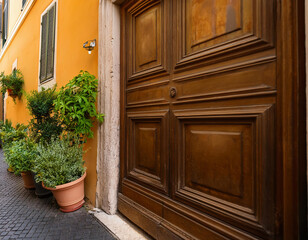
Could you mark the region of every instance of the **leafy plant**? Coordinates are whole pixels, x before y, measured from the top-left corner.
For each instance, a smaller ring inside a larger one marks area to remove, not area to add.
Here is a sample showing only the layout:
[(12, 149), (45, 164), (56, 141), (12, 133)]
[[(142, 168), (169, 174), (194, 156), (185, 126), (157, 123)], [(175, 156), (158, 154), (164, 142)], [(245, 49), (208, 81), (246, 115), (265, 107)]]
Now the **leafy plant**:
[(7, 75), (3, 74), (5, 73), (3, 71), (0, 75), (1, 91), (3, 93), (5, 93), (7, 91), (9, 92), (9, 96), (13, 97), (14, 103), (17, 96), (20, 99), (22, 95), (22, 90), (24, 83), (23, 75), (22, 74), (20, 70), (16, 69), (14, 69), (11, 74)]
[(42, 181), (46, 187), (54, 188), (58, 185), (60, 185), (74, 181), (81, 177), (85, 172), (84, 162), (82, 158), (83, 153), (82, 146), (78, 144), (79, 140), (76, 136), (74, 137), (62, 135), (61, 138), (53, 138), (49, 144), (39, 143), (37, 148), (38, 154), (35, 159), (34, 170), (37, 174), (36, 177), (36, 181), (38, 182)]
[(62, 128), (57, 115), (54, 115), (54, 102), (57, 97), (55, 90), (55, 88), (51, 89), (47, 89), (41, 88), (43, 89), (39, 92), (36, 90), (31, 91), (27, 96), (27, 107), (29, 110), (30, 114), (33, 118), (30, 120), (29, 127), (30, 131), (34, 138), (38, 141), (42, 140), (43, 141), (50, 141), (51, 137), (56, 137), (60, 135), (62, 131)]
[(5, 147), (4, 152), (5, 156), (5, 160), (8, 164), (13, 170), (16, 175), (21, 173), (20, 172), (32, 171), (33, 167), (34, 159), (36, 158), (37, 154), (36, 148), (36, 144), (28, 138), (24, 138), (17, 141), (13, 141), (10, 145)]
[(95, 104), (97, 95), (98, 80), (92, 75), (86, 71), (81, 71), (78, 75), (73, 78), (70, 82), (60, 89), (59, 93), (55, 102), (55, 109), (58, 113), (64, 127), (66, 131), (72, 132), (82, 136), (91, 138), (93, 137), (93, 133), (91, 129), (95, 118), (101, 123), (104, 115), (97, 112)]
[(0, 135), (2, 142), (4, 148), (9, 145), (13, 143), (11, 142), (18, 141), (25, 138), (27, 135), (27, 126), (23, 124), (16, 124), (16, 125), (15, 129), (12, 125), (12, 122), (8, 120), (6, 120), (6, 122), (0, 126)]
[[(5, 160), (10, 157), (10, 149), (13, 143), (20, 140), (25, 138), (27, 134), (26, 130), (26, 126), (22, 124), (17, 124), (15, 129), (12, 125), (12, 122), (9, 120), (5, 120), (5, 122), (0, 121), (0, 132), (1, 144), (3, 149)], [(9, 164), (8, 164), (10, 168), (14, 171), (11, 165)], [(9, 163), (10, 161), (11, 160), (6, 161)]]
[(3, 146), (4, 145), (2, 139), (4, 135), (10, 131), (14, 130), (13, 129), (12, 122), (10, 120), (6, 120), (4, 121), (0, 121), (0, 136), (1, 146)]

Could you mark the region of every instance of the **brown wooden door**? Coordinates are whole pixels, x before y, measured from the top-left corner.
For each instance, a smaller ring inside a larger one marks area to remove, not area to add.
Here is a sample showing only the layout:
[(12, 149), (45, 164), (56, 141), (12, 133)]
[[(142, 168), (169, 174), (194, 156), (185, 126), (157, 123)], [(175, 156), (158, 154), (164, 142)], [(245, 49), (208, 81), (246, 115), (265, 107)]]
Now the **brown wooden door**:
[(283, 200), (279, 197), (282, 191), (281, 171), (279, 140), (279, 131), (277, 123), (281, 116), (277, 109), (281, 65), (280, 54), (281, 42), (276, 39), (280, 30), (276, 21), (279, 15), (277, 2), (273, 0), (146, 0), (142, 1), (126, 1), (122, 6), (122, 54), (121, 67), (122, 81), (121, 178), (119, 200), (119, 210), (130, 219), (155, 238), (164, 239), (188, 238), (209, 239), (276, 239), (281, 237), (281, 216)]

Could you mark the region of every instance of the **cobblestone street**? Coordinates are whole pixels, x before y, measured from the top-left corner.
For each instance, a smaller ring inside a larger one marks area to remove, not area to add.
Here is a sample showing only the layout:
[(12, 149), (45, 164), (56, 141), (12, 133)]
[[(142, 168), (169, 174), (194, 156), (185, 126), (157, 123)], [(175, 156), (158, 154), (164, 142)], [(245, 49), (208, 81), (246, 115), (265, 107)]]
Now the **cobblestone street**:
[(88, 213), (84, 207), (72, 213), (63, 213), (59, 210), (55, 200), (52, 196), (47, 198), (39, 198), (35, 195), (33, 190), (25, 190), (22, 178), (11, 173), (7, 172), (7, 166), (3, 159), (3, 155), (1, 150), (0, 155), (0, 239), (70, 239), (111, 239), (115, 239), (93, 216)]

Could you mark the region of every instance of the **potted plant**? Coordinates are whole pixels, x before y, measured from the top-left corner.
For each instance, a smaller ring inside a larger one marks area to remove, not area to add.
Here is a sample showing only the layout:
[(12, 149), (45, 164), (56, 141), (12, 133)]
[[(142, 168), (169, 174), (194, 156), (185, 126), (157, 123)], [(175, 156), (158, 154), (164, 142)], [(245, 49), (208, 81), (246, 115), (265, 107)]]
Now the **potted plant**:
[(58, 116), (54, 114), (54, 102), (57, 97), (57, 95), (54, 88), (50, 89), (46, 89), (42, 88), (41, 91), (34, 90), (30, 92), (30, 93), (26, 95), (27, 101), (27, 107), (29, 111), (32, 118), (29, 123), (29, 129), (31, 134), (36, 141), (50, 142), (51, 138), (59, 136), (62, 132), (62, 128), (59, 119), (58, 121)]
[[(57, 117), (54, 113), (54, 101), (57, 96), (54, 88), (50, 89), (46, 89), (42, 88), (41, 91), (34, 90), (26, 95), (27, 101), (27, 107), (29, 111), (32, 118), (29, 123), (29, 130), (32, 137), (37, 143), (42, 141), (45, 145), (50, 142), (52, 137), (57, 137), (62, 133), (62, 128), (59, 122)], [(42, 182), (35, 182), (35, 194), (39, 197), (45, 197), (51, 195), (51, 191), (48, 190), (42, 187)], [(36, 172), (32, 171), (33, 180), (35, 178)]]
[(12, 141), (12, 142), (8, 148), (6, 148), (5, 153), (5, 161), (11, 166), (14, 171), (16, 175), (21, 173), (24, 183), (24, 187), (28, 189), (34, 189), (35, 187), (31, 172), (33, 165), (34, 160), (37, 155), (36, 148), (36, 143), (32, 141), (29, 137), (25, 137), (16, 141)]
[[(13, 129), (12, 122), (8, 120), (4, 120), (6, 121), (0, 121), (0, 136), (1, 148), (3, 149), (5, 145), (3, 141), (4, 136)], [(13, 169), (9, 166), (7, 169), (8, 172), (13, 173)]]
[(62, 135), (61, 137), (52, 139), (49, 144), (39, 143), (37, 148), (38, 154), (35, 159), (34, 170), (37, 174), (36, 177), (36, 181), (42, 181), (45, 188), (51, 190), (62, 212), (71, 212), (81, 208), (84, 203), (84, 180), (86, 176), (86, 169), (84, 166), (82, 144), (79, 144), (79, 138), (68, 135)]
[(20, 70), (16, 69), (14, 69), (11, 74), (7, 75), (3, 74), (5, 73), (3, 71), (0, 75), (1, 91), (3, 93), (5, 93), (7, 91), (9, 96), (13, 98), (13, 99), (15, 103), (15, 98), (17, 97), (20, 99), (22, 95), (22, 90), (24, 83), (23, 75), (22, 74)]
[(103, 122), (103, 117), (104, 115), (97, 112), (95, 104), (97, 95), (98, 80), (91, 74), (86, 71), (80, 71), (81, 73), (76, 76), (67, 84), (61, 88), (55, 101), (55, 109), (66, 131), (74, 133), (82, 137), (81, 138), (85, 141), (87, 137), (91, 138), (93, 137), (93, 133), (91, 129), (93, 125), (94, 120), (97, 119), (100, 123)]
[[(27, 126), (26, 126), (22, 124), (17, 124), (15, 128), (12, 126), (12, 122), (8, 120), (5, 120), (5, 123), (1, 122), (0, 131), (0, 136), (5, 159), (5, 160), (9, 157), (10, 153), (10, 149), (14, 141), (18, 141), (25, 138), (27, 135)], [(8, 164), (9, 166), (8, 171), (10, 172), (14, 172), (14, 170), (10, 164), (9, 162)]]

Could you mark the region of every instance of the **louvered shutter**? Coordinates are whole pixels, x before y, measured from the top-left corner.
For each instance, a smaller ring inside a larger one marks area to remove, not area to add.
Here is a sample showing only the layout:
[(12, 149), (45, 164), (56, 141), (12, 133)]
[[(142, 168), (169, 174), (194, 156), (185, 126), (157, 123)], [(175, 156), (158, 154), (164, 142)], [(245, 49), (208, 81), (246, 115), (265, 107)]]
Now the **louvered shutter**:
[(52, 78), (54, 74), (54, 55), (55, 37), (55, 6), (49, 10), (48, 19), (48, 28), (49, 26), (48, 33), (47, 52), (47, 78)]
[(22, 0), (22, 8), (23, 8), (25, 4), (27, 1), (28, 0)]
[(47, 51), (47, 29), (48, 31), (47, 27), (48, 13), (47, 13), (42, 16), (41, 36), (41, 48), (40, 67), (40, 81), (42, 82), (46, 79), (47, 73), (46, 75)]
[(2, 3), (0, 3), (0, 32), (2, 35), (2, 28), (3, 30), (2, 21), (2, 16), (3, 18), (2, 13), (2, 9), (3, 11), (2, 7)]
[(8, 25), (8, 1), (6, 0), (4, 0), (3, 18), (3, 23), (2, 40), (3, 40), (2, 44), (4, 45), (7, 39)]
[(55, 29), (56, 9), (56, 5), (53, 5), (42, 18), (42, 26), (41, 47), (41, 59), (40, 78), (40, 82), (43, 82), (53, 77), (54, 75), (54, 59), (55, 37)]

